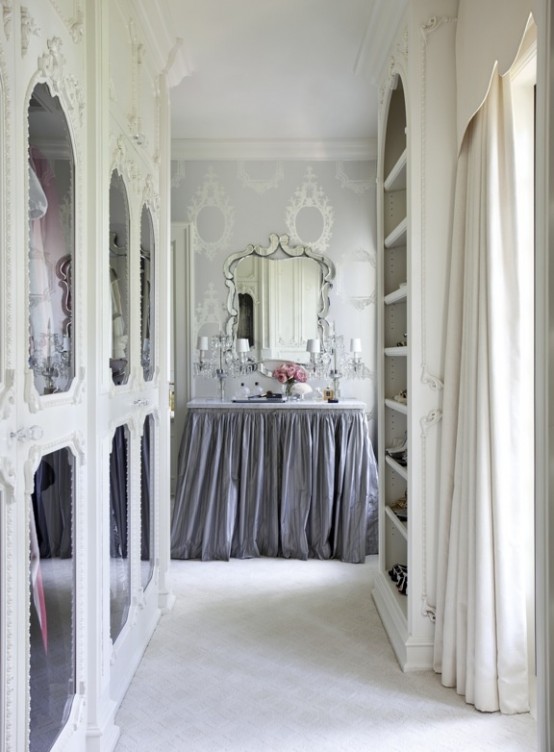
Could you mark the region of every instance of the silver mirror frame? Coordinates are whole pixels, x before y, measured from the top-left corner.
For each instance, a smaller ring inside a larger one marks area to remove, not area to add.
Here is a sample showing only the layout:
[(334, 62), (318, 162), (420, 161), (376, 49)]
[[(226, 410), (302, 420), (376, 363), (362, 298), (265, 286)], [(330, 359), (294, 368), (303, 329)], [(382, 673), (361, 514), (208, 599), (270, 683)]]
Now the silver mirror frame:
[(319, 309), (317, 313), (317, 327), (319, 335), (322, 341), (326, 341), (329, 330), (329, 324), (326, 318), (329, 310), (329, 292), (333, 285), (335, 277), (335, 265), (329, 257), (315, 251), (309, 246), (300, 245), (290, 247), (289, 242), (289, 236), (286, 234), (278, 235), (272, 232), (269, 236), (269, 246), (265, 247), (260, 245), (249, 244), (244, 250), (230, 255), (224, 263), (224, 273), (225, 283), (229, 290), (227, 300), (228, 318), (225, 331), (228, 336), (234, 339), (237, 331), (239, 311), (235, 278), (236, 267), (241, 260), (250, 256), (278, 259), (305, 257), (315, 260), (319, 265), (321, 272), (321, 282), (319, 296)]

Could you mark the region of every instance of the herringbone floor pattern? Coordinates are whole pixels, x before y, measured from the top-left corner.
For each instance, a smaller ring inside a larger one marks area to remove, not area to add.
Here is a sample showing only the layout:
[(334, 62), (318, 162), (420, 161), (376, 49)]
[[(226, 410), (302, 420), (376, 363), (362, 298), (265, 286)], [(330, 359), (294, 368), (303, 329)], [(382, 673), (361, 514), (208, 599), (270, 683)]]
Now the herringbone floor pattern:
[(293, 561), (277, 559), (233, 560), (229, 562), (172, 561), (172, 581), (177, 600), (172, 612), (163, 617), (116, 717), (122, 733), (115, 752), (374, 752), (486, 752), (529, 752), (536, 749), (534, 720), (528, 715), (506, 716), (478, 713), (452, 690), (443, 688), (433, 672), (404, 674), (399, 669), (370, 596), (377, 557), (368, 557), (365, 565), (352, 565), (334, 561)]

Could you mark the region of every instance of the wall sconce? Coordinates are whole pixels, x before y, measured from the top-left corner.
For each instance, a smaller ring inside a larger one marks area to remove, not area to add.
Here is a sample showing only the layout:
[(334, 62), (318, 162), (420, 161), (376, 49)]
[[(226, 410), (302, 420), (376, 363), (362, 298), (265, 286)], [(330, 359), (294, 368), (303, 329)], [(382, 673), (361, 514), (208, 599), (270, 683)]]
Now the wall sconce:
[(232, 377), (248, 375), (254, 372), (258, 366), (257, 362), (249, 356), (250, 346), (248, 339), (244, 338), (238, 338), (235, 343), (230, 336), (221, 334), (211, 338), (204, 336), (199, 336), (197, 342), (197, 349), (199, 353), (198, 361), (194, 363), (194, 374), (218, 380), (220, 387), (220, 398), (223, 403), (225, 397), (225, 382), (228, 377)]

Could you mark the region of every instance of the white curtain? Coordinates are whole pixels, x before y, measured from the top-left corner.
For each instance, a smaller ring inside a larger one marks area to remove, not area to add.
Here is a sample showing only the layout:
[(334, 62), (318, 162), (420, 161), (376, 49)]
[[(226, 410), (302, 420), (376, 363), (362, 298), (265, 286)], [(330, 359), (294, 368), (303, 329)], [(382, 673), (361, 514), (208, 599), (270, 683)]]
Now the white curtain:
[(468, 126), (459, 155), (455, 202), (446, 350), (439, 525), (435, 670), (442, 674), (442, 684), (453, 687), (479, 710), (512, 713), (529, 710), (527, 604), (532, 522), (532, 424), (526, 417), (527, 409), (532, 416), (532, 320), (526, 309), (532, 306), (531, 276), (521, 272), (526, 262), (532, 267), (532, 248), (522, 249), (516, 219), (518, 212), (510, 80), (495, 73), (487, 98)]

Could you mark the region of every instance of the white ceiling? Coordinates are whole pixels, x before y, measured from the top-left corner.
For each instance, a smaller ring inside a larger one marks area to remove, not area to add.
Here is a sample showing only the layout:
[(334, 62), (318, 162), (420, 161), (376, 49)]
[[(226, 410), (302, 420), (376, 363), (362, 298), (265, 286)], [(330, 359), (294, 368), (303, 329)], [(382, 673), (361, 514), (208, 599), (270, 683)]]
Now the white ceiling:
[(377, 134), (378, 79), (407, 0), (159, 0), (172, 33), (183, 40), (180, 52), (184, 57), (188, 73), (171, 92), (173, 153), (175, 157), (189, 158), (244, 153), (269, 155), (269, 144), (291, 155), (301, 151), (332, 156), (333, 150), (372, 150)]

